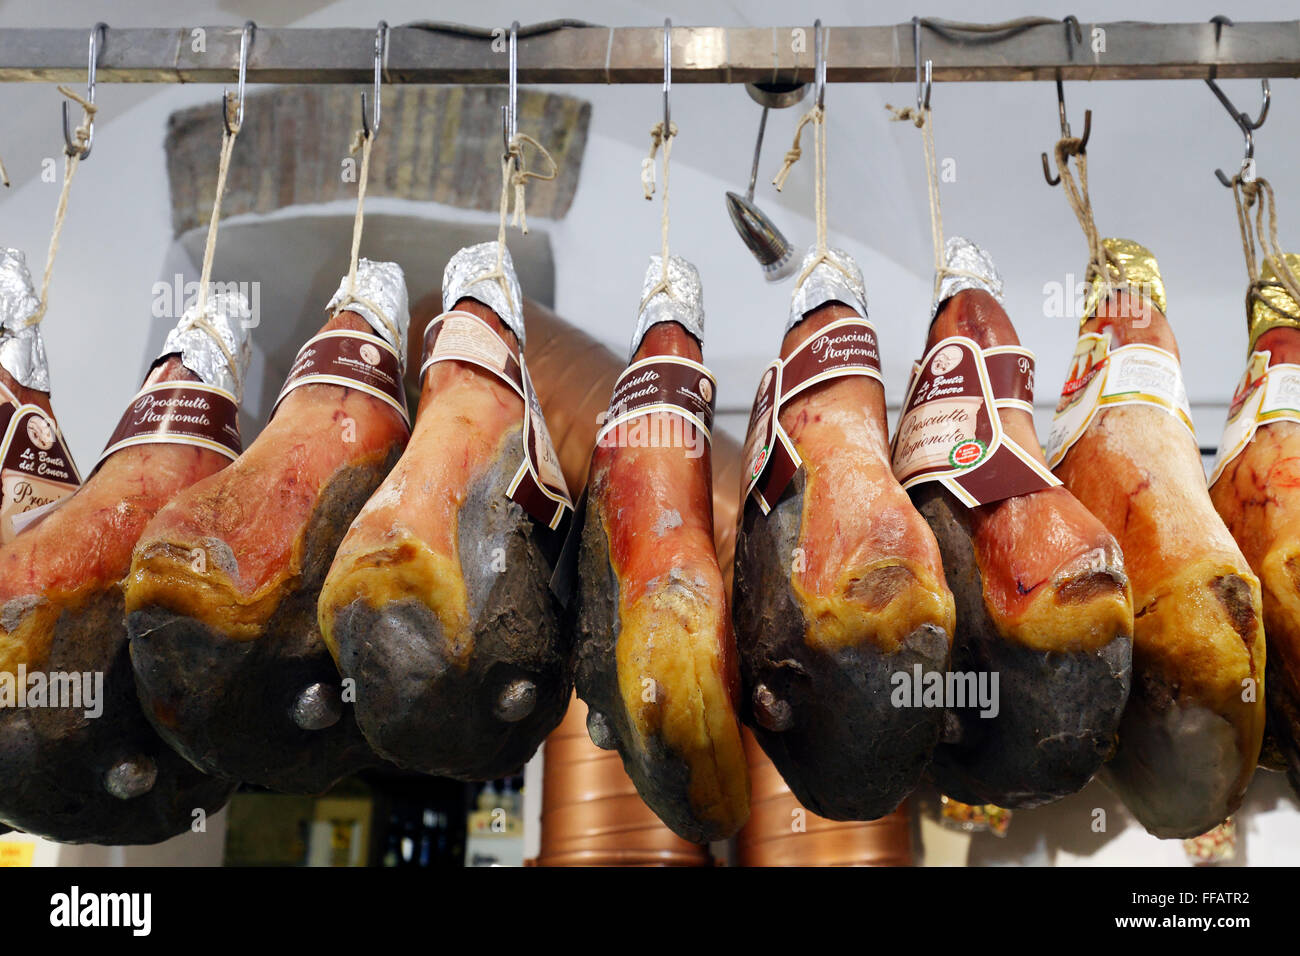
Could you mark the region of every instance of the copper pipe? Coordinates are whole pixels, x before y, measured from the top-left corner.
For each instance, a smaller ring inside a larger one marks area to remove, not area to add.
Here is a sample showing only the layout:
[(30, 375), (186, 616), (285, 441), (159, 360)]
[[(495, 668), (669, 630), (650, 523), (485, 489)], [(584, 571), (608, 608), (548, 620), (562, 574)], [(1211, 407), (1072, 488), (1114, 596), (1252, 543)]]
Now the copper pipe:
[(736, 838), (736, 862), (742, 866), (910, 866), (914, 862), (907, 805), (876, 821), (864, 822), (830, 821), (802, 808), (776, 769), (747, 729), (744, 736), (751, 778), (751, 817)]
[(548, 737), (544, 747), (544, 762), (540, 851), (535, 866), (708, 866), (714, 863), (707, 847), (693, 844), (672, 833), (640, 799), (616, 752), (600, 750), (591, 743), (586, 728), (587, 706), (575, 696), (561, 725)]

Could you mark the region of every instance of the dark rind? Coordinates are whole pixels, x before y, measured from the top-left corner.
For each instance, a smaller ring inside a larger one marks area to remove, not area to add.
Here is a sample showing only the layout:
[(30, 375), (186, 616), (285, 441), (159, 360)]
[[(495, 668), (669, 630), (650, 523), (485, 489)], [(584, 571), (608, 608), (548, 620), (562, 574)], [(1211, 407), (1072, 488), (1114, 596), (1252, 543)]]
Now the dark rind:
[(144, 710), (161, 736), (196, 766), (208, 772), (284, 792), (322, 793), (344, 776), (381, 762), (366, 744), (349, 703), (343, 703), (341, 720), (318, 732), (301, 730), (291, 716), (298, 694), (318, 682), (341, 693), (341, 677), (320, 635), (316, 610), (320, 589), (343, 534), (400, 455), (401, 446), (395, 443), (383, 460), (340, 467), (326, 484), (306, 529), (301, 573), (293, 589), (272, 614), (258, 637), (242, 641), (229, 639), (201, 621), (160, 607), (141, 608), (128, 617), (132, 662)]
[(1280, 665), (1276, 663), (1277, 655), (1270, 646), (1266, 659), (1265, 697), (1266, 703), (1266, 742), (1271, 739), (1278, 754), (1282, 759), (1287, 778), (1294, 792), (1300, 797), (1300, 703), (1284, 680)]
[(1227, 719), (1191, 701), (1185, 705), (1162, 679), (1150, 673), (1136, 681), (1119, 730), (1120, 743), (1113, 758), (1105, 765), (1102, 778), (1146, 829), (1159, 838), (1191, 838), (1217, 826), (1241, 801), (1233, 801), (1228, 790), (1236, 790), (1236, 779), (1223, 786), (1220, 761), (1204, 745), (1204, 733), (1192, 739), (1170, 736), (1168, 722), (1171, 710), (1201, 710), (1200, 724), (1210, 724), (1235, 737), (1236, 730)]
[[(906, 637), (897, 653), (882, 654), (865, 634), (860, 645), (827, 654), (809, 647), (805, 641), (806, 624), (790, 582), (790, 559), (799, 543), (806, 478), (801, 469), (767, 517), (751, 498), (747, 498), (736, 542), (734, 616), (743, 685), (742, 717), (802, 805), (820, 816), (836, 820), (871, 820), (892, 812), (917, 785), (939, 738), (944, 712), (939, 708), (897, 708), (891, 703), (895, 673), (910, 674), (918, 663), (925, 672), (948, 670), (949, 637), (935, 625), (924, 625)], [(753, 691), (760, 682), (791, 706), (793, 725), (783, 732), (770, 732), (760, 725), (752, 712)]]
[(600, 494), (591, 495), (582, 533), (576, 608), (575, 684), (579, 696), (589, 705), (591, 712), (604, 715), (626, 770), (643, 800), (671, 830), (686, 840), (701, 844), (731, 836), (693, 813), (690, 797), (690, 775), (688, 763), (668, 746), (660, 735), (649, 736), (643, 748), (637, 744), (640, 738), (624, 703), (619, 685), (616, 650), (620, 629), (619, 584), (610, 559), (608, 536), (599, 509)]
[[(73, 608), (64, 610), (56, 621), (48, 660), (28, 671), (103, 673), (102, 714), (88, 719), (83, 709), (44, 708), (0, 710), (0, 820), (12, 827), (59, 842), (116, 845), (157, 843), (191, 829), (197, 809), (212, 815), (228, 802), (236, 783), (202, 774), (165, 744), (151, 728), (138, 701), (130, 662), (121, 587), (115, 585)], [(142, 756), (152, 761), (158, 770), (155, 785), (145, 794), (123, 801), (105, 789), (106, 774), (122, 760)]]
[[(1115, 755), (1105, 766), (1104, 779), (1148, 832), (1160, 838), (1191, 838), (1214, 828), (1239, 807), (1245, 792), (1240, 778), (1245, 756), (1240, 749), (1240, 730), (1229, 718), (1203, 703), (1193, 694), (1168, 681), (1158, 668), (1148, 667), (1137, 672), (1119, 731), (1119, 742)], [(1215, 577), (1209, 590), (1216, 595), (1242, 640), (1249, 641), (1257, 625), (1251, 589), (1244, 579), (1234, 573)], [(1258, 755), (1250, 755), (1252, 773)]]
[[(467, 669), (461, 669), (447, 651), (438, 616), (422, 602), (407, 598), (376, 609), (359, 599), (338, 611), (334, 623), (341, 671), (357, 683), (357, 721), (374, 750), (401, 767), (464, 780), (496, 779), (519, 770), (562, 719), (572, 692), (568, 629), (561, 626), (561, 606), (549, 586), (552, 557), (558, 546), (553, 534), (505, 495), (519, 465), (520, 425), (507, 431), (494, 458), (469, 489), (458, 516), (458, 545), (475, 641)], [(525, 719), (507, 723), (493, 713), (501, 691), (518, 678), (531, 681), (536, 686), (536, 704)], [(503, 549), (506, 571), (497, 571), (499, 549)]]
[(999, 711), (996, 717), (981, 717), (978, 708), (951, 708), (948, 730), (935, 753), (929, 774), (942, 792), (962, 802), (1016, 808), (1040, 806), (1081, 790), (1114, 752), (1118, 728), (1129, 693), (1132, 673), (1132, 640), (1122, 633), (1095, 651), (1063, 652), (1035, 651), (1002, 636), (989, 615), (983, 596), (982, 577), (971, 541), (966, 507), (936, 483), (924, 483), (913, 489), (911, 497), (937, 537), (948, 584), (957, 605), (952, 671), (999, 674)]

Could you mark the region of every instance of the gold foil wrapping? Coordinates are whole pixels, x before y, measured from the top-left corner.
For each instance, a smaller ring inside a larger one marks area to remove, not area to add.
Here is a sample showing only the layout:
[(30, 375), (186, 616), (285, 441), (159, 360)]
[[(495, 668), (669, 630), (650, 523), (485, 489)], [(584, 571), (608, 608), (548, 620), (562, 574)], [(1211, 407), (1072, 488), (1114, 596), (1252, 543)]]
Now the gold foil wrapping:
[[(1260, 285), (1258, 290), (1253, 289), (1248, 293), (1247, 310), (1249, 337), (1248, 354), (1253, 351), (1258, 338), (1271, 329), (1282, 327), (1300, 329), (1300, 306), (1280, 283), (1272, 258), (1266, 258), (1260, 272)], [(1285, 257), (1287, 265), (1293, 276), (1300, 278), (1300, 255), (1286, 252)]]
[[(1162, 314), (1166, 314), (1166, 293), (1156, 258), (1147, 248), (1132, 240), (1115, 238), (1103, 239), (1103, 244), (1124, 267), (1126, 281), (1122, 283), (1111, 283), (1112, 290), (1125, 289), (1150, 301)], [(1104, 283), (1102, 276), (1094, 276), (1090, 283), (1080, 324), (1087, 322), (1095, 313), (1102, 296)]]

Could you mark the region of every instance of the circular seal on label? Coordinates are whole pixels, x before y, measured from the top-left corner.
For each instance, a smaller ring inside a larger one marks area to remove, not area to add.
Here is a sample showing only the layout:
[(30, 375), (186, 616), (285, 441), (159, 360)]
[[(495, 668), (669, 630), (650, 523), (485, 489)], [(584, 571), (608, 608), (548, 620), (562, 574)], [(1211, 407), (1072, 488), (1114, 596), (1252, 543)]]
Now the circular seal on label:
[(54, 446), (55, 434), (53, 424), (41, 415), (33, 415), (27, 422), (27, 433), (32, 445), (43, 451), (47, 451)]
[(710, 381), (707, 377), (701, 377), (698, 388), (699, 393), (706, 403), (710, 402), (712, 398), (712, 385)]
[(945, 347), (938, 352), (930, 363), (930, 372), (935, 375), (942, 375), (958, 365), (962, 357), (962, 348), (958, 345), (954, 344)]
[(965, 468), (978, 464), (984, 457), (987, 451), (987, 445), (979, 439), (969, 439), (960, 442), (953, 446), (949, 458), (950, 462), (954, 467)]
[(769, 448), (766, 446), (756, 454), (750, 473), (750, 480), (756, 478), (761, 474), (769, 453)]
[(363, 343), (359, 350), (360, 357), (366, 362), (373, 366), (378, 366), (381, 360), (381, 354), (378, 348), (370, 343)]

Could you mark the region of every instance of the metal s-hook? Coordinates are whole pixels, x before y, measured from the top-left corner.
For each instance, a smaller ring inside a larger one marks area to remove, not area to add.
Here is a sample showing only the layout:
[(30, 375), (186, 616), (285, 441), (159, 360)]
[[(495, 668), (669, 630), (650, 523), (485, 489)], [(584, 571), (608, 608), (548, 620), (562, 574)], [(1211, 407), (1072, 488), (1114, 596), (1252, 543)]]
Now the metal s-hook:
[(381, 91), (382, 69), (386, 54), (386, 49), (388, 25), (386, 21), (381, 20), (378, 25), (374, 42), (373, 115), (368, 113), (365, 91), (361, 92), (362, 127), (364, 137), (373, 138), (379, 131), (382, 117), (381, 104)]
[(663, 56), (664, 70), (663, 91), (663, 107), (664, 113), (663, 122), (664, 138), (668, 136), (671, 128), (670, 123), (670, 103), (671, 81), (671, 37), (672, 27), (670, 18), (665, 18), (664, 25)]
[[(1237, 109), (1215, 82), (1216, 72), (1215, 66), (1211, 66), (1210, 74), (1205, 81), (1243, 133), (1246, 147), (1241, 167), (1243, 172), (1248, 170), (1253, 162), (1254, 146), (1253, 132), (1263, 125), (1267, 117), (1271, 103), (1271, 92), (1268, 78), (1261, 79), (1263, 101), (1258, 117), (1252, 120), (1248, 114)], [(1209, 20), (1215, 27), (1215, 40), (1216, 48), (1220, 40), (1223, 27), (1236, 25), (1228, 16), (1218, 15)], [(1226, 176), (1221, 169), (1215, 169), (1215, 175), (1222, 185), (1231, 189), (1233, 180)]]
[(914, 60), (916, 68), (916, 111), (930, 110), (932, 83), (932, 61), (928, 59), (924, 61), (923, 69), (921, 57), (921, 34), (922, 24), (920, 18), (914, 16), (912, 20), (914, 47)]
[(511, 145), (517, 132), (517, 46), (519, 22), (513, 20), (509, 32), (508, 57), (508, 105), (502, 107), (503, 158), (509, 157)]
[(815, 105), (819, 108), (824, 108), (826, 85), (826, 54), (824, 32), (821, 20), (816, 18), (814, 25), (814, 77)]
[[(89, 40), (87, 95), (87, 102), (93, 105), (95, 101), (97, 65), (100, 51), (106, 40), (107, 24), (99, 21), (92, 29)], [(89, 119), (87, 139), (84, 148), (77, 143), (72, 132), (69, 115), (69, 106), (66, 100), (62, 103), (62, 122), (65, 141), (65, 151), (68, 156), (75, 156), (81, 161), (87, 160), (93, 146), (94, 130), (93, 116)]]
[(229, 113), (229, 91), (224, 87), (221, 105), (223, 122), (226, 132), (230, 135), (234, 135), (242, 124), (244, 116), (244, 105), (248, 57), (256, 28), (254, 21), (248, 19), (241, 30), (237, 88), (237, 110), (234, 127), (232, 128)]
[[(1061, 139), (1072, 137), (1065, 104), (1062, 79), (1058, 77), (1055, 82), (1058, 102), (1058, 110)], [(1041, 159), (1044, 177), (1049, 186), (1057, 186), (1060, 182), (1060, 175), (1052, 175), (1047, 152), (1042, 152)], [(1091, 134), (1091, 110), (1087, 109), (1085, 113), (1085, 120), (1083, 132), (1078, 150), (1078, 154), (1084, 154)]]
[[(1243, 133), (1246, 147), (1241, 167), (1243, 171), (1248, 169), (1253, 160), (1254, 150), (1253, 132), (1263, 125), (1267, 117), (1271, 103), (1271, 92), (1269, 82), (1267, 78), (1261, 80), (1263, 101), (1258, 117), (1253, 119), (1246, 113), (1237, 109), (1213, 79), (1206, 78), (1205, 82), (1223, 105)], [(1220, 183), (1228, 188), (1232, 188), (1232, 179), (1226, 176), (1221, 169), (1216, 169), (1215, 174)]]

